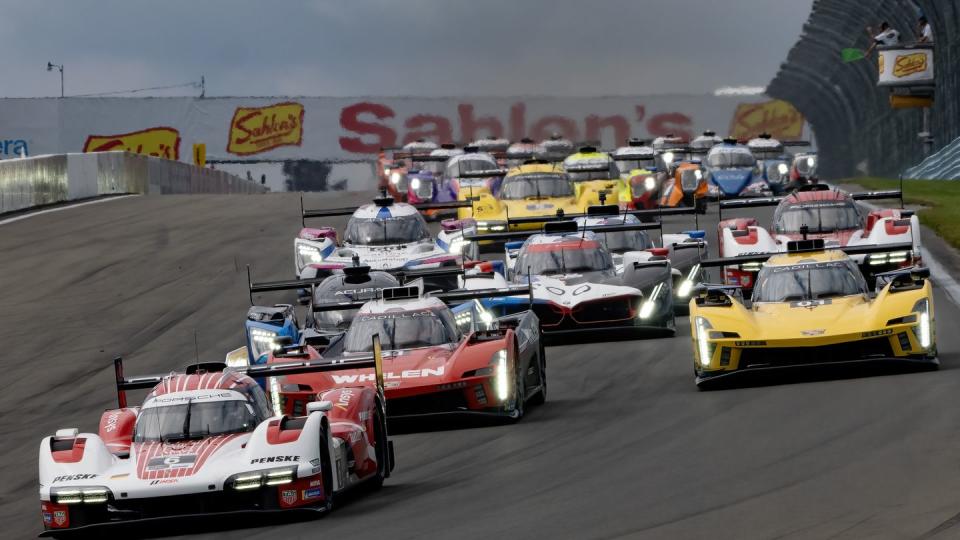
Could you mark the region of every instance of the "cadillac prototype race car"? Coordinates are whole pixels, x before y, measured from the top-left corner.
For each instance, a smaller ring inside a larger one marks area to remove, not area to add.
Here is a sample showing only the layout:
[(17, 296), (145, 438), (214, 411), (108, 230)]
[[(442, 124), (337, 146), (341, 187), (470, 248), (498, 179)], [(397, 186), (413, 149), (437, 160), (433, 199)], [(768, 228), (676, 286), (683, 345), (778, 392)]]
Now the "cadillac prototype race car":
[[(382, 390), (380, 384), (341, 385), (318, 388), (316, 399), (297, 416), (275, 415), (268, 398), (252, 377), (338, 372), (372, 368), (382, 382), (381, 359), (377, 340), (371, 339), (364, 354), (356, 355), (349, 364), (310, 359), (234, 370), (220, 363), (197, 364), (170, 375), (124, 378), (121, 359), (115, 360), (118, 408), (103, 412), (97, 433), (81, 433), (75, 428), (62, 429), (40, 441), (39, 472), (41, 510), (46, 536), (96, 525), (188, 515), (203, 515), (242, 511), (275, 511), (295, 509), (330, 510), (337, 495), (360, 484), (380, 485), (393, 468), (392, 443), (388, 440)], [(152, 389), (140, 407), (127, 407), (126, 390)]]
[[(331, 341), (322, 354), (326, 361), (351, 365), (354, 358), (370, 356), (370, 335), (383, 335), (385, 396), (389, 418), (455, 414), (491, 415), (517, 420), (524, 415), (526, 405), (544, 403), (546, 396), (546, 361), (538, 318), (533, 312), (526, 310), (496, 319), (477, 300), (506, 295), (529, 295), (529, 287), (476, 290), (460, 290), (443, 293), (424, 294), (422, 284), (415, 281), (404, 287), (382, 289), (377, 300), (315, 304), (311, 309), (316, 313), (356, 310), (347, 332)], [(305, 410), (323, 388), (375, 384), (374, 373), (366, 368), (327, 374), (308, 374), (271, 378), (269, 384), (273, 395), (279, 395), (282, 411), (293, 412)], [(269, 362), (285, 362), (296, 357), (312, 361), (322, 357), (315, 347), (302, 344), (274, 352)]]
[(935, 334), (933, 297), (927, 269), (914, 267), (895, 270), (882, 275), (874, 294), (851, 256), (882, 253), (888, 249), (909, 250), (912, 244), (889, 246), (865, 246), (827, 249), (823, 239), (789, 241), (786, 253), (771, 256), (755, 255), (704, 261), (704, 267), (722, 267), (749, 262), (765, 263), (749, 300), (745, 299), (738, 287), (704, 285), (690, 304), (690, 311), (696, 380), (701, 387), (731, 375), (816, 364), (846, 364), (866, 362), (919, 364), (933, 368), (938, 366)]
[[(810, 184), (782, 197), (725, 200), (720, 202), (721, 219), (718, 226), (719, 251), (722, 257), (734, 257), (747, 254), (784, 252), (788, 241), (809, 237), (823, 239), (827, 247), (866, 245), (909, 244), (913, 247), (906, 251), (892, 250), (888, 252), (855, 257), (871, 284), (876, 274), (901, 267), (912, 266), (920, 262), (921, 238), (918, 219), (912, 212), (900, 209), (881, 209), (870, 211), (865, 216), (856, 201), (884, 199), (902, 199), (902, 190), (855, 193), (849, 193), (821, 184)], [(722, 219), (723, 209), (758, 207), (776, 206), (771, 229), (763, 229), (756, 218)], [(760, 265), (751, 263), (726, 269), (725, 281), (750, 289)]]
[(454, 208), (469, 206), (469, 202), (456, 202), (413, 205), (396, 202), (390, 196), (381, 196), (371, 203), (355, 208), (301, 210), (303, 220), (320, 217), (351, 216), (344, 231), (342, 243), (338, 242), (336, 230), (330, 227), (312, 228), (304, 227), (294, 241), (295, 268), (298, 279), (324, 276), (337, 269), (352, 266), (355, 258), (362, 264), (378, 270), (394, 271), (457, 265), (458, 255), (449, 251), (449, 244), (443, 232), (434, 240), (419, 210)]
[[(465, 236), (468, 241), (529, 237), (524, 241), (506, 243), (507, 279), (514, 284), (529, 284), (532, 288), (533, 306), (546, 336), (553, 337), (574, 335), (599, 338), (620, 337), (666, 336), (674, 334), (673, 282), (674, 276), (666, 250), (647, 249), (621, 252), (616, 263), (609, 247), (640, 244), (653, 247), (644, 232), (660, 226), (636, 221), (625, 223), (617, 217), (597, 217), (597, 225), (579, 224), (575, 221), (557, 221), (544, 224), (543, 233), (519, 232)], [(483, 299), (484, 307), (498, 314), (509, 314), (517, 306), (524, 306), (525, 298)], [(467, 285), (478, 286), (471, 279)]]

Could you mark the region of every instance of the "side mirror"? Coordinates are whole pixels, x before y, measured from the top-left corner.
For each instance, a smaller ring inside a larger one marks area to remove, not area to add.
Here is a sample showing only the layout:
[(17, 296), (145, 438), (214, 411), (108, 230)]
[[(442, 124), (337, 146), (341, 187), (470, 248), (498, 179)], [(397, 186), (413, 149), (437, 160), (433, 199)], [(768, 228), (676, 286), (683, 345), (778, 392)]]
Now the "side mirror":
[(315, 412), (325, 412), (330, 411), (333, 407), (332, 402), (325, 400), (320, 401), (315, 401), (307, 403), (306, 408), (308, 415)]

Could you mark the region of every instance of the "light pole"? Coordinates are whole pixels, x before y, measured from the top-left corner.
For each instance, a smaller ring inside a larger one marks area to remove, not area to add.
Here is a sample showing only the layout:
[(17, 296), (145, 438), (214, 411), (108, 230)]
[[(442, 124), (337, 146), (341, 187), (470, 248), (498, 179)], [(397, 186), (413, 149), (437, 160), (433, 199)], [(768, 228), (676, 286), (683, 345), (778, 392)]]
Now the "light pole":
[(65, 97), (64, 96), (64, 66), (62, 65), (53, 64), (52, 62), (48, 62), (47, 69), (48, 72), (53, 70), (54, 68), (58, 69), (60, 73), (61, 85), (61, 98)]

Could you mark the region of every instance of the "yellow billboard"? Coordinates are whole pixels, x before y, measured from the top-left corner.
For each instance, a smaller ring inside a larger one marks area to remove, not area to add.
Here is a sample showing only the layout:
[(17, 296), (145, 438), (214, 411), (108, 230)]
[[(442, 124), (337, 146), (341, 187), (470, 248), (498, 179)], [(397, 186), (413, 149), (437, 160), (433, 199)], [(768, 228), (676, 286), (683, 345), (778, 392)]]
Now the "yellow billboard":
[(760, 103), (739, 104), (731, 120), (730, 136), (742, 140), (747, 140), (754, 138), (763, 133), (768, 133), (774, 138), (782, 140), (793, 140), (798, 139), (803, 135), (804, 119), (802, 114), (788, 102), (780, 100), (773, 100)]
[(180, 134), (178, 130), (170, 127), (155, 127), (133, 132), (113, 135), (88, 135), (82, 151), (86, 152), (123, 151), (175, 160), (179, 159)]
[(230, 126), (227, 152), (237, 155), (252, 155), (282, 146), (300, 146), (302, 141), (304, 109), (302, 104), (294, 102), (285, 102), (263, 107), (239, 107), (235, 110)]

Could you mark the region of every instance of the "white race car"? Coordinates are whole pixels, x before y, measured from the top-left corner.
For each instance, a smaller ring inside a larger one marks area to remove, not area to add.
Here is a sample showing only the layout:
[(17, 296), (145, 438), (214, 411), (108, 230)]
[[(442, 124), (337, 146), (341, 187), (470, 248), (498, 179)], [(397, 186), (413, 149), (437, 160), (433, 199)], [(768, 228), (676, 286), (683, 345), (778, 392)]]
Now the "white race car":
[(335, 229), (330, 227), (302, 228), (294, 242), (295, 267), (297, 279), (312, 279), (358, 263), (375, 270), (394, 271), (433, 268), (458, 265), (460, 242), (454, 242), (449, 232), (442, 232), (434, 239), (424, 219), (418, 211), (428, 209), (468, 207), (470, 202), (458, 202), (416, 205), (395, 202), (392, 197), (385, 196), (357, 208), (302, 210), (302, 219), (351, 215), (340, 242)]
[[(293, 509), (330, 510), (337, 494), (360, 483), (381, 484), (393, 467), (392, 443), (387, 438), (382, 385), (335, 388), (324, 392), (306, 408), (306, 416), (280, 416), (255, 378), (373, 367), (382, 379), (379, 343), (375, 340), (372, 355), (336, 365), (326, 361), (301, 361), (231, 370), (221, 363), (191, 365), (182, 373), (124, 379), (121, 359), (115, 359), (119, 408), (103, 412), (97, 433), (80, 433), (77, 428), (61, 429), (41, 441), (39, 449), (39, 491), (45, 536), (104, 524), (178, 516), (250, 511), (277, 511)], [(125, 391), (152, 388), (141, 407), (127, 407)]]

